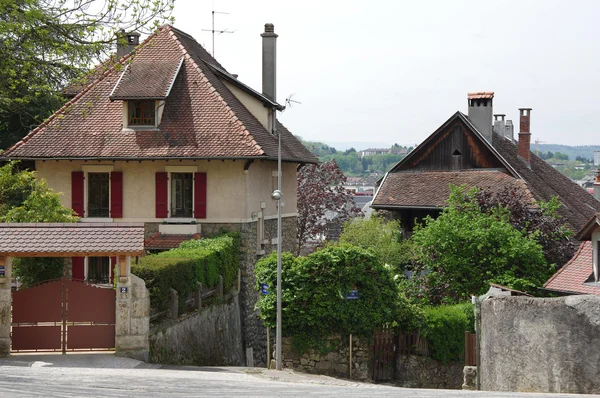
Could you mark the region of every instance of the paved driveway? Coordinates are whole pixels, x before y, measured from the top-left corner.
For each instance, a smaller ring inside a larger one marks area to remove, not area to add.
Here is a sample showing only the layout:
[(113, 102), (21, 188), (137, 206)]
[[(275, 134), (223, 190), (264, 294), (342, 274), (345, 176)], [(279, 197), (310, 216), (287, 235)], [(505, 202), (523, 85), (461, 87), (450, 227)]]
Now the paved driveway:
[(108, 354), (71, 354), (67, 355), (22, 355), (0, 360), (0, 397), (35, 397), (39, 396), (76, 397), (162, 397), (166, 396), (181, 397), (209, 396), (214, 397), (270, 397), (274, 396), (297, 397), (313, 396), (338, 397), (392, 396), (399, 397), (557, 397), (572, 398), (578, 395), (497, 393), (442, 390), (408, 389), (341, 380), (328, 377), (308, 375), (285, 371), (281, 372), (255, 368), (233, 368), (159, 367), (124, 358), (118, 358)]

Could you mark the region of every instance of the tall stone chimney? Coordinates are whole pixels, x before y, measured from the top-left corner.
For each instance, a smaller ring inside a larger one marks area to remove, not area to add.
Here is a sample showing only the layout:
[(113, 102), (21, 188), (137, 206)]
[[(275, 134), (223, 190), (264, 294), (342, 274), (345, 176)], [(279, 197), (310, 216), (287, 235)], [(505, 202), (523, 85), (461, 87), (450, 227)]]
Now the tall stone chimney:
[(520, 114), (520, 128), (518, 144), (518, 154), (529, 166), (530, 162), (531, 153), (530, 150), (531, 137), (530, 128), (530, 115), (532, 108), (519, 108)]
[(493, 125), (493, 132), (494, 132), (504, 137), (505, 137), (506, 133), (505, 114), (494, 114), (493, 116), (494, 120)]
[(136, 32), (125, 33), (122, 29), (117, 40), (117, 58), (119, 59), (132, 52), (139, 44), (140, 33)]
[(598, 200), (600, 200), (600, 169), (598, 169), (596, 173), (596, 176), (595, 181), (593, 184), (593, 191), (594, 197)]
[(473, 92), (468, 94), (468, 117), (471, 122), (489, 143), (492, 144), (492, 130), (493, 108), (492, 104), (493, 102), (494, 92)]
[(278, 35), (274, 33), (274, 25), (270, 23), (266, 23), (264, 33), (260, 35), (263, 39), (262, 44), (263, 44), (262, 57), (262, 92), (266, 97), (275, 102), (276, 100), (276, 40)]

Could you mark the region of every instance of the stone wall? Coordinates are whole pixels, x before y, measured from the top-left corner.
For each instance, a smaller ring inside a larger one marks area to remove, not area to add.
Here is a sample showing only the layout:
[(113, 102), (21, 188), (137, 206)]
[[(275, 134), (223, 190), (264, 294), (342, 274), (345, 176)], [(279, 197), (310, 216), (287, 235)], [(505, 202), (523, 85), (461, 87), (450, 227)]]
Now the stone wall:
[(411, 355), (397, 355), (394, 381), (403, 387), (412, 388), (451, 389), (461, 389), (463, 382), (463, 372), (464, 364), (461, 362), (444, 364), (428, 357)]
[[(116, 351), (116, 355), (133, 358), (144, 361), (148, 361), (149, 357), (149, 342), (148, 338), (149, 332), (150, 298), (148, 289), (146, 289), (145, 282), (140, 278), (130, 273), (127, 282), (118, 281), (117, 286), (116, 311), (116, 333), (115, 337)], [(127, 289), (126, 293), (123, 289)]]
[(153, 328), (150, 333), (150, 360), (157, 363), (168, 364), (207, 366), (241, 366), (245, 364), (242, 337), (239, 297), (236, 293), (228, 299), (226, 303), (212, 305), (190, 314), (183, 315), (177, 320), (168, 320)]
[[(307, 373), (320, 374), (344, 378), (349, 378), (349, 336), (342, 337), (336, 336), (331, 339), (339, 340), (339, 348), (326, 354), (321, 354), (315, 350), (310, 350), (302, 355), (300, 355), (293, 349), (292, 345), (291, 338), (282, 338), (282, 362), (284, 367)], [(370, 345), (366, 339), (353, 338), (352, 357), (353, 370), (352, 371), (352, 379), (364, 381), (370, 380), (369, 364), (370, 352)], [(273, 359), (272, 364), (272, 368), (276, 367)]]
[(502, 391), (523, 391), (559, 393), (575, 393), (596, 394), (600, 393), (600, 350), (597, 345), (600, 341), (600, 296), (569, 296), (558, 298), (497, 297), (485, 299), (481, 306), (481, 386), (483, 390)]

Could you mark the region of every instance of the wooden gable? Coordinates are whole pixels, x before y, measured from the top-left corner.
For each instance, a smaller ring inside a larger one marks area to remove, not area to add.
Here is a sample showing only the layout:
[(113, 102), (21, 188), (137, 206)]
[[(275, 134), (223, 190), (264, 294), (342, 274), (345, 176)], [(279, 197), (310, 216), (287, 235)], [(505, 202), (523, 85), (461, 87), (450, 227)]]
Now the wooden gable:
[(508, 171), (502, 161), (484, 140), (482, 136), (475, 132), (472, 127), (457, 113), (444, 124), (392, 170), (392, 172), (401, 171), (453, 171), (488, 168)]

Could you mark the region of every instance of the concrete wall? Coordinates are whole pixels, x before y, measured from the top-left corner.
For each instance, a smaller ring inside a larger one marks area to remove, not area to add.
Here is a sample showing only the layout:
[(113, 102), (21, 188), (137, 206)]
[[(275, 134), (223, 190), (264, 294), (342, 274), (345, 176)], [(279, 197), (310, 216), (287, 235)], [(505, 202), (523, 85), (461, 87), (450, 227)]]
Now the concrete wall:
[(532, 391), (558, 393), (582, 393), (595, 394), (600, 393), (600, 348), (600, 296), (569, 296), (559, 298), (495, 297), (483, 301), (481, 312), (481, 386), (483, 390), (504, 391)]
[(150, 360), (157, 363), (187, 365), (210, 366), (243, 366), (245, 362), (242, 340), (240, 309), (237, 293), (228, 302), (221, 304), (215, 304), (205, 308), (200, 312), (195, 312), (168, 324), (161, 324), (152, 330), (150, 336)]
[[(271, 199), (271, 193), (277, 186), (272, 184), (276, 179), (277, 162), (257, 160), (244, 172), (244, 161), (214, 161), (186, 161), (124, 162), (36, 161), (37, 174), (46, 180), (51, 188), (62, 193), (61, 202), (65, 207), (71, 207), (71, 171), (93, 170), (96, 166), (99, 172), (118, 171), (123, 172), (123, 218), (113, 221), (138, 222), (160, 222), (164, 220), (155, 218), (155, 173), (167, 171), (179, 167), (191, 166), (195, 171), (207, 173), (207, 218), (199, 221), (211, 223), (247, 222), (256, 218), (257, 212), (261, 211), (260, 202), (265, 202), (266, 208), (262, 209), (264, 217), (275, 217), (277, 213), (276, 202)], [(292, 216), (296, 214), (296, 164), (285, 162), (282, 166), (284, 201), (283, 213)]]

